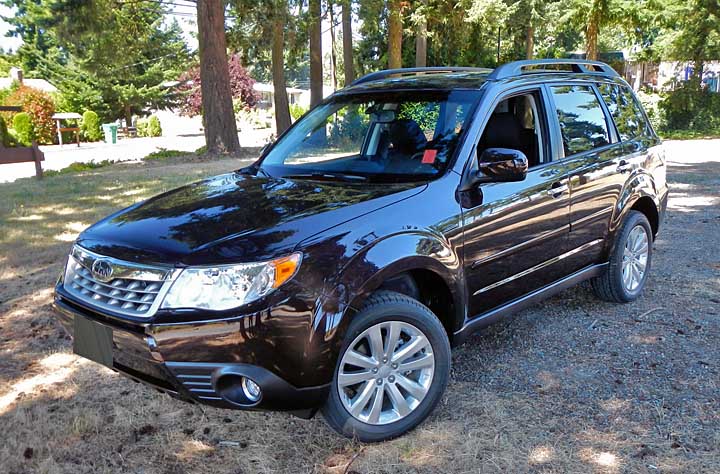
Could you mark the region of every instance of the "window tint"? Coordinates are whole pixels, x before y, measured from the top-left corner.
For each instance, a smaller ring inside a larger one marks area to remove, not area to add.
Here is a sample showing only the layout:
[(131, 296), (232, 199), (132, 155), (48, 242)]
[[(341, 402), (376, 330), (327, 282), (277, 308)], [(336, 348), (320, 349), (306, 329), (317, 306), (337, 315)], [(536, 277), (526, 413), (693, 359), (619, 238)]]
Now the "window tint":
[(609, 136), (604, 113), (598, 100), (592, 88), (587, 86), (553, 86), (551, 88), (558, 115), (566, 157), (609, 144)]
[(647, 125), (641, 110), (631, 91), (627, 88), (612, 84), (600, 84), (599, 89), (602, 97), (613, 117), (621, 140), (624, 141), (640, 136), (645, 132)]

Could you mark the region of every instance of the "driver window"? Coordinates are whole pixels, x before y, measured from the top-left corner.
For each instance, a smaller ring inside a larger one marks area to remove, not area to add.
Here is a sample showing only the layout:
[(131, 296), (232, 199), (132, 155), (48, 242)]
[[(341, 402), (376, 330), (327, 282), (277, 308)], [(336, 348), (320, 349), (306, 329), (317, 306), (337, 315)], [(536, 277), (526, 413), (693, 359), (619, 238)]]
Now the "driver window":
[(518, 150), (524, 153), (528, 159), (529, 168), (550, 160), (545, 159), (543, 141), (545, 124), (541, 117), (540, 101), (538, 91), (506, 98), (498, 104), (485, 127), (483, 134), (478, 144), (478, 157), (487, 148), (506, 148)]

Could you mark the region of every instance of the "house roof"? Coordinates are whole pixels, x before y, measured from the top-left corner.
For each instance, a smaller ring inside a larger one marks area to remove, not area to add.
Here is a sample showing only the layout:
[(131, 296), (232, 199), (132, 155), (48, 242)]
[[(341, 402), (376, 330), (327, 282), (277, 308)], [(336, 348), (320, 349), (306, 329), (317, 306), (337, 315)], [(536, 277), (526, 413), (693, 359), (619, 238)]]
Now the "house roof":
[[(51, 93), (57, 92), (59, 90), (45, 79), (27, 78), (23, 78), (22, 83), (23, 85), (46, 92)], [(6, 78), (0, 78), (0, 89), (4, 89), (9, 88), (12, 84), (15, 79), (8, 77)]]

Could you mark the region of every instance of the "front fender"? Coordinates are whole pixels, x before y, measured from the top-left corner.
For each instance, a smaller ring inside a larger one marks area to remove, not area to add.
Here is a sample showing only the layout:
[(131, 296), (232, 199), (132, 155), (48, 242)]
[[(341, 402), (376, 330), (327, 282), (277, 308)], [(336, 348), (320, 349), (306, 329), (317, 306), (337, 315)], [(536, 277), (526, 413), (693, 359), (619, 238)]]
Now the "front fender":
[(454, 303), (455, 313), (452, 325), (455, 330), (465, 319), (465, 294), (464, 277), (461, 259), (449, 242), (430, 232), (415, 231), (394, 234), (373, 242), (356, 253), (342, 268), (330, 289), (318, 301), (314, 317), (311, 346), (315, 348), (310, 353), (323, 358), (323, 367), (334, 366), (341, 348), (348, 326), (366, 298), (380, 287), (389, 278), (404, 272), (419, 270), (431, 271), (443, 279), (449, 290)]

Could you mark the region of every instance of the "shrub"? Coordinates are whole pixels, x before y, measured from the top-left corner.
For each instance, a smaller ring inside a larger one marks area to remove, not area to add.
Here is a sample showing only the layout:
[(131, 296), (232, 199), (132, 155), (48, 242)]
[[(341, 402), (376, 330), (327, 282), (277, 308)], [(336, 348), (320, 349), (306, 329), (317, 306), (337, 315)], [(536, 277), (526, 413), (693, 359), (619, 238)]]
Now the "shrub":
[[(244, 105), (251, 108), (255, 107), (260, 98), (259, 94), (253, 89), (254, 80), (242, 65), (238, 55), (234, 55), (229, 58), (228, 65), (229, 69), (231, 93), (234, 99), (240, 99)], [(182, 115), (191, 116), (196, 116), (202, 114), (202, 104), (200, 71), (199, 67), (193, 66), (179, 77), (181, 84), (178, 89), (182, 94), (180, 110)]]
[(25, 146), (30, 146), (34, 138), (34, 130), (30, 115), (24, 111), (19, 113), (16, 113), (13, 119), (13, 126), (18, 142)]
[(308, 111), (308, 109), (301, 106), (302, 105), (297, 104), (293, 104), (289, 106), (289, 108), (290, 114), (293, 121), (293, 122), (297, 120)]
[(702, 88), (695, 81), (688, 81), (669, 93), (659, 102), (658, 107), (662, 115), (662, 121), (664, 128), (668, 131), (689, 131), (705, 133), (720, 133), (720, 94), (714, 93)]
[(5, 120), (0, 115), (0, 145), (6, 147), (11, 147), (16, 145), (14, 137), (10, 133), (7, 127)]
[(88, 110), (83, 113), (81, 125), (80, 125), (82, 137), (87, 141), (93, 142), (101, 140), (103, 136), (98, 115), (92, 111)]
[(55, 124), (52, 118), (55, 112), (55, 105), (51, 96), (45, 92), (26, 86), (20, 86), (7, 97), (4, 101), (9, 105), (17, 105), (22, 107), (24, 113), (28, 114), (33, 127), (34, 133), (33, 138), (42, 144), (50, 144), (54, 143), (55, 137)]
[(141, 137), (148, 137), (148, 127), (149, 125), (148, 120), (144, 119), (138, 119), (136, 123), (136, 131), (138, 136)]
[(149, 118), (148, 123), (148, 136), (153, 137), (157, 137), (162, 136), (162, 130), (160, 121), (158, 117), (153, 115)]

